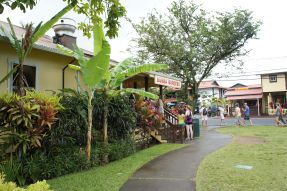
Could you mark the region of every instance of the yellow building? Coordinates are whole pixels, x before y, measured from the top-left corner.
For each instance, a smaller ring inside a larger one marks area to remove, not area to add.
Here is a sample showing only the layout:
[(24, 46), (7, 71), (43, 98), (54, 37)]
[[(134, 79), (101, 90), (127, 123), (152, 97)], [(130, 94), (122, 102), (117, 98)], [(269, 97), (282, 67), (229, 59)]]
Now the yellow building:
[[(39, 39), (34, 46), (24, 63), (24, 73), (27, 82), (25, 86), (39, 91), (58, 90), (68, 88), (77, 89), (77, 80), (83, 85), (80, 74), (77, 72), (67, 67), (70, 64), (76, 64), (76, 60), (72, 57), (68, 57), (57, 50), (56, 45), (60, 44), (68, 48), (72, 49), (74, 44), (76, 44), (76, 38), (74, 35), (75, 29), (76, 31), (75, 23), (72, 19), (66, 18), (61, 18), (59, 23), (53, 26), (56, 35), (52, 37), (46, 35)], [(138, 88), (145, 88), (146, 91), (150, 87), (160, 87), (160, 91), (162, 95), (162, 86), (166, 86), (176, 88), (181, 88), (181, 80), (177, 78), (164, 74), (155, 72), (150, 72), (148, 73), (143, 73), (131, 78), (126, 79), (122, 86), (125, 88), (129, 87)], [(0, 29), (0, 80), (10, 72), (18, 62), (15, 51), (4, 34)], [(15, 75), (0, 85), (0, 94), (8, 92), (12, 92), (16, 85), (15, 80), (16, 76)], [(25, 32), (23, 28), (17, 26), (13, 26), (17, 36), (21, 37)], [(0, 26), (9, 31), (9, 27), (8, 23), (0, 21)], [(93, 53), (83, 49), (85, 56), (90, 57), (94, 54)], [(111, 60), (111, 66), (116, 65), (118, 62), (114, 60)]]
[(285, 113), (287, 108), (287, 99), (286, 101), (287, 95), (287, 71), (281, 71), (283, 72), (261, 74), (261, 79), (263, 95), (263, 100), (262, 98), (263, 104), (263, 112), (267, 114), (272, 115), (274, 114), (275, 105), (276, 103), (280, 103)]
[[(24, 73), (27, 82), (26, 86), (40, 91), (49, 90), (58, 90), (64, 88), (70, 88), (77, 89), (77, 84), (75, 78), (80, 78), (77, 72), (67, 67), (66, 65), (77, 62), (74, 58), (64, 55), (56, 49), (56, 44), (61, 44), (69, 48), (73, 47), (73, 44), (76, 43), (76, 37), (72, 35), (76, 28), (72, 24), (73, 20), (65, 18), (60, 23), (54, 26), (55, 33), (55, 37), (45, 36), (39, 39), (25, 61), (24, 69)], [(0, 79), (2, 79), (8, 72), (12, 70), (13, 66), (18, 63), (15, 50), (10, 44), (4, 33), (1, 30), (0, 35)], [(0, 85), (0, 94), (7, 92), (12, 92), (15, 87), (15, 82), (12, 81), (16, 77), (15, 75)], [(17, 26), (13, 26), (17, 36), (21, 37), (25, 32), (23, 28)], [(0, 26), (9, 31), (9, 27), (8, 23), (0, 21)], [(85, 50), (83, 50), (87, 57), (92, 56), (92, 52)], [(116, 63), (113, 59), (111, 62)], [(62, 25), (62, 29), (58, 27)]]

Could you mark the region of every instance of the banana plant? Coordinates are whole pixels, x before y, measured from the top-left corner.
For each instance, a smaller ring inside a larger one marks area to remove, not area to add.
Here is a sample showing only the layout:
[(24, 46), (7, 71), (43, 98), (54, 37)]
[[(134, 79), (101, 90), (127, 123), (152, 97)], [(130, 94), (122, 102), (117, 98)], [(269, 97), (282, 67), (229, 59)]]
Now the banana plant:
[(70, 4), (64, 8), (48, 21), (45, 23), (43, 25), (41, 21), (34, 29), (32, 23), (28, 24), (24, 26), (25, 32), (23, 37), (22, 38), (18, 38), (14, 30), (14, 28), (9, 18), (7, 18), (8, 24), (9, 22), (10, 31), (9, 31), (2, 26), (0, 26), (1, 30), (8, 39), (13, 48), (15, 49), (19, 64), (12, 69), (4, 78), (0, 80), (0, 84), (7, 80), (9, 78), (15, 73), (17, 73), (16, 75), (17, 91), (18, 95), (23, 96), (25, 95), (25, 91), (24, 89), (25, 85), (28, 86), (27, 82), (25, 78), (23, 68), (25, 61), (25, 60), (31, 51), (33, 47), (33, 46), (47, 31), (51, 29), (54, 24), (63, 16), (69, 11), (76, 5), (76, 2)]
[[(167, 69), (167, 65), (163, 64), (148, 64), (137, 66), (133, 65), (132, 67), (133, 59), (127, 59), (122, 62), (118, 64), (113, 68), (110, 67), (110, 46), (108, 42), (105, 38), (102, 26), (100, 24), (93, 27), (94, 47), (94, 56), (89, 59), (85, 57), (81, 49), (79, 49), (76, 45), (73, 51), (58, 44), (58, 49), (65, 54), (73, 57), (78, 60), (79, 65), (69, 65), (70, 68), (77, 70), (81, 72), (83, 77), (83, 81), (87, 88), (88, 94), (88, 113), (87, 122), (88, 126), (87, 137), (86, 154), (88, 162), (90, 160), (91, 144), (92, 121), (93, 109), (92, 102), (95, 92), (102, 94), (104, 99), (103, 120), (103, 140), (106, 146), (108, 142), (108, 120), (107, 122), (108, 114), (108, 106), (110, 98), (117, 95), (121, 93), (133, 93), (137, 94), (154, 99), (158, 99), (158, 96), (143, 90), (130, 88), (126, 89), (118, 90), (118, 89), (122, 83), (127, 77), (131, 77), (140, 73), (151, 71), (156, 71), (164, 69)], [(107, 156), (103, 160), (103, 162), (108, 162)]]

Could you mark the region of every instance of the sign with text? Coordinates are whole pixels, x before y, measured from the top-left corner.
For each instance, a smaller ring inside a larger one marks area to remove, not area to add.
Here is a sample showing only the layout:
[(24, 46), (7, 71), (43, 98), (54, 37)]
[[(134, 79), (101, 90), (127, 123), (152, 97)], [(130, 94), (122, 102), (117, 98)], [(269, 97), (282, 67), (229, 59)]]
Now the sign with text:
[(180, 89), (181, 87), (181, 82), (176, 80), (171, 79), (159, 76), (155, 76), (155, 84), (161, 85), (177, 89)]

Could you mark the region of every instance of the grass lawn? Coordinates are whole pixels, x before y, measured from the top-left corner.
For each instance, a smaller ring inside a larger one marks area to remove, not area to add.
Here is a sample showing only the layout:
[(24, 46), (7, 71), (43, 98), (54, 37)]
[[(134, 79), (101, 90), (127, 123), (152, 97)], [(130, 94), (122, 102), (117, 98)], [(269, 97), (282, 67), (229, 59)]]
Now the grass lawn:
[[(197, 191), (282, 191), (287, 190), (287, 128), (269, 127), (247, 127), (241, 128), (232, 127), (228, 128), (223, 128), (218, 131), (234, 135), (232, 143), (225, 147), (207, 156), (202, 162), (197, 173)], [(249, 170), (235, 168), (234, 165), (248, 165), (253, 166), (253, 169)]]
[(118, 191), (121, 187), (135, 171), (141, 167), (146, 163), (155, 158), (166, 153), (187, 146), (183, 144), (161, 144), (141, 151), (119, 161), (113, 162), (105, 166), (97, 167), (87, 171), (72, 174), (47, 181), (51, 186), (53, 190), (58, 191)]

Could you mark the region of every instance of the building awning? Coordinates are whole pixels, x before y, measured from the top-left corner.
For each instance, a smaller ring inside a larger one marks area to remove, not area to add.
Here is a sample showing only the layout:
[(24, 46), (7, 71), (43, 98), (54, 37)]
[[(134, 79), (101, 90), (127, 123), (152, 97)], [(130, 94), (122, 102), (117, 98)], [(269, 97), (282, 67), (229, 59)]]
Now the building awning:
[(228, 100), (252, 100), (261, 99), (262, 97), (262, 95), (244, 95), (240, 96), (232, 96), (225, 98)]

